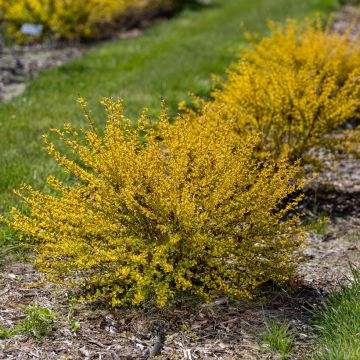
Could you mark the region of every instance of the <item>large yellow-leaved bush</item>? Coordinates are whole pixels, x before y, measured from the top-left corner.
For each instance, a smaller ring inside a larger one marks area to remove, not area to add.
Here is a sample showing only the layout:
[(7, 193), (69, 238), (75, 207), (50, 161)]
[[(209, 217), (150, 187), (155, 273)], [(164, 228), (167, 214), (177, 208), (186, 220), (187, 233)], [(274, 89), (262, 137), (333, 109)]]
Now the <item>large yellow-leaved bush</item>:
[(73, 183), (63, 183), (51, 176), (47, 181), (57, 195), (44, 194), (26, 185), (18, 193), (31, 212), (27, 215), (14, 208), (11, 219), (2, 218), (12, 227), (26, 234), (35, 251), (37, 266), (53, 280), (83, 289), (82, 299), (92, 300), (104, 299), (114, 306), (137, 304), (150, 301), (162, 306), (182, 293), (203, 297), (207, 300), (222, 294), (248, 297), (256, 287), (269, 280), (284, 281), (293, 273), (297, 262), (296, 252), (302, 241), (302, 229), (296, 226), (297, 217), (286, 216), (294, 207), (299, 199), (283, 201), (301, 186), (296, 179), (299, 168), (282, 162), (258, 162), (253, 155), (259, 140), (256, 135), (244, 137), (241, 142), (233, 131), (233, 124), (202, 117), (190, 122), (181, 117), (172, 125), (164, 113), (155, 124), (144, 114), (138, 121), (137, 128), (123, 115), (122, 102), (105, 99), (104, 103), (109, 116), (104, 134), (99, 131), (88, 113), (89, 127), (79, 133), (69, 125), (56, 132), (75, 155), (74, 160), (62, 155), (45, 136), (47, 148), (61, 166), (77, 180)]

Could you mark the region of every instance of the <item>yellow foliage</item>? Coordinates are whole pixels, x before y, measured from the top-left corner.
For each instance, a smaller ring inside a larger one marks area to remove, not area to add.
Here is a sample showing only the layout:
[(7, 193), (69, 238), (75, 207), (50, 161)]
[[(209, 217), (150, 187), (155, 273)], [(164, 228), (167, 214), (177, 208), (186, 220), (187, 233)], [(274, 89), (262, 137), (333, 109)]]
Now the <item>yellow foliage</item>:
[[(226, 121), (235, 121), (235, 129), (240, 137), (253, 132), (259, 132), (262, 138), (259, 150), (270, 152), (274, 158), (289, 158), (292, 162), (301, 158), (306, 163), (317, 164), (313, 149), (325, 148), (336, 155), (358, 151), (360, 133), (358, 129), (344, 131), (339, 128), (349, 119), (357, 118), (360, 102), (360, 45), (358, 41), (350, 40), (348, 34), (340, 34), (329, 30), (316, 21), (308, 21), (304, 26), (290, 19), (285, 26), (281, 25), (271, 24), (271, 35), (257, 43), (248, 36), (252, 46), (243, 52), (241, 59), (229, 71), (227, 80), (220, 84), (220, 88), (213, 91), (212, 96), (214, 100), (211, 106), (207, 106), (208, 116), (220, 116)], [(205, 102), (201, 100), (196, 104), (200, 113)], [(192, 111), (188, 111), (188, 117), (198, 116)]]
[(45, 137), (46, 148), (62, 167), (77, 180), (72, 183), (62, 183), (52, 176), (47, 180), (57, 195), (44, 194), (25, 184), (18, 193), (31, 210), (29, 216), (13, 209), (11, 219), (3, 219), (12, 227), (26, 234), (32, 241), (39, 269), (47, 274), (51, 280), (61, 282), (85, 290), (81, 298), (89, 300), (104, 299), (114, 306), (143, 303), (150, 300), (161, 307), (181, 293), (196, 295), (208, 300), (220, 294), (250, 297), (254, 288), (268, 280), (285, 281), (296, 268), (297, 252), (302, 241), (302, 230), (296, 225), (297, 217), (286, 216), (300, 199), (289, 201), (287, 197), (302, 186), (296, 179), (300, 167), (280, 162), (258, 162), (253, 155), (259, 141), (256, 135), (244, 137), (241, 142), (232, 130), (233, 124), (199, 118), (191, 123), (180, 117), (175, 124), (170, 124), (165, 112), (155, 124), (145, 114), (140, 117), (136, 128), (123, 114), (122, 103), (104, 99), (108, 115), (107, 125), (103, 135), (95, 126), (82, 100), (90, 126), (79, 133), (68, 124), (62, 130), (54, 130), (77, 157), (72, 159), (59, 153), (53, 144)]
[(132, 9), (142, 9), (169, 2), (169, 0), (158, 1), (142, 0), (36, 0), (0, 0), (0, 20), (7, 22), (9, 33), (15, 33), (20, 39), (21, 37), (19, 30), (23, 23), (31, 23), (42, 24), (46, 30), (61, 38), (71, 39), (77, 37), (87, 38), (90, 37), (96, 37), (104, 26), (110, 26)]

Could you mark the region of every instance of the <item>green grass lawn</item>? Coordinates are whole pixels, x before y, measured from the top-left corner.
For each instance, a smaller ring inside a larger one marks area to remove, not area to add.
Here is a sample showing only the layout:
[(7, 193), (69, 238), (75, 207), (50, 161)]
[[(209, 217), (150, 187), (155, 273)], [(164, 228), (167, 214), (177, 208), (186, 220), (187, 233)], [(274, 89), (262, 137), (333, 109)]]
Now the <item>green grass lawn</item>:
[(319, 349), (312, 357), (313, 360), (360, 360), (360, 269), (353, 269), (353, 280), (351, 286), (343, 286), (342, 290), (338, 293), (334, 292), (329, 297), (318, 314), (316, 322), (319, 337), (317, 342), (319, 345)]
[[(23, 95), (9, 103), (0, 105), (0, 213), (8, 213), (10, 208), (18, 203), (11, 191), (23, 182), (28, 182), (40, 188), (44, 186), (46, 175), (60, 173), (51, 158), (42, 150), (41, 135), (53, 127), (60, 127), (65, 122), (72, 122), (76, 127), (85, 124), (82, 114), (75, 99), (80, 95), (88, 100), (94, 115), (99, 117), (100, 126), (105, 119), (98, 101), (104, 96), (120, 96), (125, 99), (126, 113), (135, 119), (143, 107), (149, 107), (153, 115), (159, 111), (161, 98), (165, 98), (171, 111), (175, 113), (178, 102), (187, 98), (187, 91), (206, 95), (211, 85), (211, 73), (223, 75), (227, 65), (236, 58), (237, 51), (244, 43), (241, 31), (241, 22), (248, 31), (266, 33), (266, 19), (283, 20), (287, 17), (303, 18), (318, 11), (325, 13), (334, 6), (335, 0), (214, 0), (211, 5), (196, 11), (186, 10), (170, 21), (160, 22), (147, 30), (140, 38), (102, 43), (83, 57), (60, 67), (42, 72), (35, 80), (31, 82)], [(12, 242), (12, 235), (6, 232), (0, 238), (0, 243)]]

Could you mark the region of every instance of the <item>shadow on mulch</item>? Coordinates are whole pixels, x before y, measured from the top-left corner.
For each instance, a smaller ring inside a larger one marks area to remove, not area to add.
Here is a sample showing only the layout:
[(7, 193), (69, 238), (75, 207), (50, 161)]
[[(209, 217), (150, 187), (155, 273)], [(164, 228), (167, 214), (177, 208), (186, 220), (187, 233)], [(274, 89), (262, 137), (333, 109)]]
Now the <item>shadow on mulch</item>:
[(112, 314), (117, 321), (117, 326), (120, 332), (129, 331), (139, 334), (137, 327), (141, 317), (149, 327), (149, 324), (161, 322), (167, 334), (176, 333), (180, 330), (203, 340), (216, 339), (224, 341), (230, 336), (233, 343), (243, 340), (243, 330), (256, 336), (264, 327), (265, 320), (270, 318), (302, 326), (308, 325), (315, 311), (328, 295), (328, 291), (303, 284), (301, 282), (289, 284), (294, 290), (286, 290), (270, 282), (266, 284), (258, 291), (257, 296), (254, 300), (236, 300), (230, 301), (225, 297), (208, 304), (190, 300), (160, 309), (138, 310), (130, 310), (127, 314), (122, 310), (113, 310)]
[(305, 199), (302, 205), (305, 213), (311, 212), (314, 214), (323, 214), (333, 219), (337, 218), (356, 217), (360, 217), (360, 191), (354, 192), (347, 192), (326, 187), (320, 187), (315, 189), (307, 189), (305, 193)]

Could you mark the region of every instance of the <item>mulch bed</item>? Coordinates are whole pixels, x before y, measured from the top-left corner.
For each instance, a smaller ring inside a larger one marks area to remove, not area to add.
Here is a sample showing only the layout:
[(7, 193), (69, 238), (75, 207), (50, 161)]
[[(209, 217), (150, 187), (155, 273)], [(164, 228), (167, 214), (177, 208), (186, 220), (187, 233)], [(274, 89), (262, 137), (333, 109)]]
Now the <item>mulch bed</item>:
[(59, 66), (74, 58), (81, 56), (88, 48), (80, 45), (66, 46), (62, 46), (58, 45), (53, 47), (49, 45), (33, 45), (31, 46), (17, 46), (9, 48), (0, 48), (0, 101), (7, 101), (21, 94), (26, 86), (26, 82), (33, 78), (40, 70), (53, 67)]

